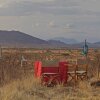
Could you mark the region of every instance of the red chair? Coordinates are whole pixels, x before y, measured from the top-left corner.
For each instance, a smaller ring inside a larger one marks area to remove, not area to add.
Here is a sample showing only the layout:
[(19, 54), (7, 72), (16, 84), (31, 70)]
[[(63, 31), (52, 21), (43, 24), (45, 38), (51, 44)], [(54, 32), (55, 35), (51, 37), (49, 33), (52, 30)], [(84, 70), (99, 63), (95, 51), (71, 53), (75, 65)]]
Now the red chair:
[(61, 83), (66, 84), (68, 79), (68, 63), (66, 62), (59, 62), (59, 70)]
[(47, 67), (42, 67), (42, 80), (41, 78), (42, 82), (43, 85), (52, 86), (59, 84), (60, 80), (59, 67), (57, 66), (45, 66)]
[(34, 64), (34, 76), (38, 78), (40, 78), (42, 73), (42, 62), (38, 61), (37, 60)]

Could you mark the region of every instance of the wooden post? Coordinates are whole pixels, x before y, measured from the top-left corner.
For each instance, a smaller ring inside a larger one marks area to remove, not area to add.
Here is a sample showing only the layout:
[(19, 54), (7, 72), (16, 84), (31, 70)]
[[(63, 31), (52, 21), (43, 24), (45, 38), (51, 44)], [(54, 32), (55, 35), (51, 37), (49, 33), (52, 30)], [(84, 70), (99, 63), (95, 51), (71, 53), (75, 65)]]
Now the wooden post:
[(100, 68), (100, 62), (98, 62), (98, 66), (97, 73), (98, 78), (99, 78)]
[(24, 57), (23, 55), (21, 58), (21, 67), (23, 68), (24, 72), (25, 75), (26, 73), (26, 71), (27, 61)]
[(2, 58), (2, 48), (0, 44), (0, 58)]

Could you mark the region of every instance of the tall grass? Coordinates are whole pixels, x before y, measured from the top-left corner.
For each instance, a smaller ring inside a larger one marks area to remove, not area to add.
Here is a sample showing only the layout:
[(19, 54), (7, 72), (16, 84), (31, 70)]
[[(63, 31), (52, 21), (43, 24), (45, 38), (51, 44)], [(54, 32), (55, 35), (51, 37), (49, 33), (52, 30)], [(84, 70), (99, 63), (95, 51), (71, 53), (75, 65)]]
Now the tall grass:
[(92, 89), (90, 85), (86, 81), (84, 82), (80, 82), (77, 88), (75, 88), (68, 86), (65, 87), (61, 85), (58, 85), (52, 88), (53, 87), (49, 87), (41, 86), (40, 81), (39, 79), (36, 79), (32, 76), (28, 76), (30, 77), (27, 77), (23, 79), (19, 80), (14, 80), (16, 81), (11, 82), (3, 87), (0, 88), (0, 100), (99, 100), (100, 93), (100, 89), (96, 90), (98, 89)]
[[(45, 66), (49, 65), (53, 65), (57, 64), (58, 61), (60, 56), (55, 55), (53, 54), (52, 56), (51, 52), (42, 54), (38, 55), (40, 54), (28, 53), (23, 53), (19, 51), (20, 52), (8, 53), (4, 53), (6, 54), (2, 56), (5, 57), (2, 59), (5, 59), (0, 62), (0, 82), (4, 84), (2, 85), (1, 83), (0, 92), (0, 100), (99, 100), (100, 94), (100, 88), (92, 88), (89, 83), (90, 79), (87, 81), (80, 81), (77, 85), (77, 87), (75, 87), (68, 85), (66, 87), (61, 85), (58, 85), (52, 88), (53, 87), (48, 87), (42, 86), (40, 81), (39, 79), (35, 79), (33, 76), (33, 62), (36, 60), (41, 60), (43, 61), (43, 65)], [(97, 71), (98, 65), (99, 65), (98, 58), (100, 62), (100, 55), (99, 55), (95, 57), (96, 59), (91, 63), (90, 61), (88, 73), (93, 73), (94, 76), (98, 76), (96, 75)], [(23, 72), (23, 69), (20, 65), (20, 59), (21, 55), (24, 55), (29, 61), (27, 67), (24, 68), (28, 69), (30, 67), (31, 68), (32, 68), (30, 71), (26, 70)], [(46, 60), (47, 56), (49, 60)], [(97, 77), (95, 77), (94, 79), (95, 81)], [(31, 70), (32, 70), (32, 73), (30, 73)], [(27, 71), (26, 73), (23, 73), (26, 71)], [(63, 60), (63, 57), (62, 58)], [(49, 61), (50, 60), (52, 61)]]

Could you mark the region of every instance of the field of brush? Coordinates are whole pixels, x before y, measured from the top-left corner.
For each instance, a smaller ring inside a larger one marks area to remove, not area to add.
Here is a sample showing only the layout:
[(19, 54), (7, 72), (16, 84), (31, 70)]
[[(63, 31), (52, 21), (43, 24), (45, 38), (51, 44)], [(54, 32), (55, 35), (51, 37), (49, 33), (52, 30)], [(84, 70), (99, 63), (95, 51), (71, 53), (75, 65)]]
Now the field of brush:
[(41, 80), (37, 79), (34, 78), (34, 62), (38, 60), (39, 61), (41, 61), (43, 66), (54, 66), (58, 64), (60, 60), (61, 61), (67, 61), (70, 59), (74, 60), (75, 59), (80, 59), (78, 58), (84, 59), (84, 57), (81, 52), (83, 50), (79, 49), (76, 50), (58, 49), (34, 49), (31, 48), (29, 49), (22, 48), (24, 49), (12, 48), (14, 49), (8, 48), (3, 48), (2, 50), (2, 54), (0, 60), (0, 100), (99, 100), (100, 94), (100, 87), (95, 87), (90, 85), (92, 81), (93, 82), (99, 80), (100, 80), (99, 74), (100, 64), (100, 50), (98, 49), (90, 49), (88, 55), (88, 80), (78, 81), (76, 86), (73, 85), (73, 83), (67, 84), (66, 86), (62, 86), (61, 84), (54, 87), (49, 87), (43, 86), (39, 83), (41, 83)]

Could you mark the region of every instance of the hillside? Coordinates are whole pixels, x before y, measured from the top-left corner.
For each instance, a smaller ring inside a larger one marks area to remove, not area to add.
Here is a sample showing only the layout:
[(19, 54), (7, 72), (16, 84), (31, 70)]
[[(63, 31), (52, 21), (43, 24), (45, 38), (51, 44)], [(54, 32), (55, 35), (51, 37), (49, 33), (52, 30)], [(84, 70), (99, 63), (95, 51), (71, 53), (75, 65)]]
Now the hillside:
[(40, 45), (40, 47), (44, 45), (45, 46), (49, 44), (44, 40), (34, 37), (24, 33), (17, 31), (0, 31), (0, 44), (4, 46), (8, 46), (13, 47), (13, 46), (22, 47), (33, 47), (31, 46), (39, 47)]
[(65, 47), (68, 46), (64, 43), (59, 41), (53, 40), (55, 41), (48, 41), (37, 38), (21, 32), (17, 31), (0, 31), (0, 45), (2, 45), (4, 47), (24, 47), (39, 48), (55, 48), (56, 47), (57, 48), (61, 47)]
[(48, 40), (48, 43), (53, 46), (58, 47), (66, 47), (67, 45), (67, 44), (58, 40)]
[(69, 38), (60, 37), (56, 37), (56, 38), (49, 39), (52, 40), (60, 41), (67, 44), (75, 44), (80, 43), (78, 41), (72, 38), (71, 39)]
[(100, 42), (96, 42), (95, 44), (100, 45)]
[[(84, 42), (80, 43), (76, 41), (78, 40), (73, 39), (59, 38), (57, 38), (49, 40), (45, 41), (47, 40), (43, 40), (33, 36), (31, 36), (22, 32), (16, 31), (0, 31), (0, 45), (3, 47), (23, 47), (28, 48), (26, 47), (31, 48), (82, 48), (84, 44)], [(100, 42), (96, 42), (98, 43), (88, 43), (88, 46), (91, 48), (100, 48)]]

